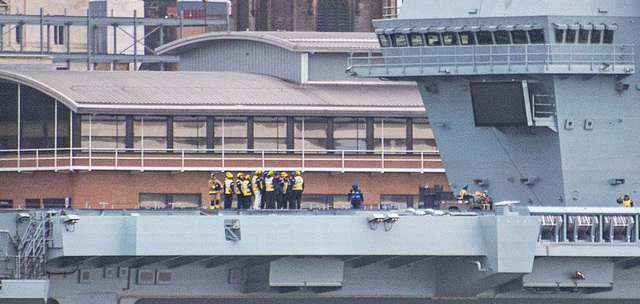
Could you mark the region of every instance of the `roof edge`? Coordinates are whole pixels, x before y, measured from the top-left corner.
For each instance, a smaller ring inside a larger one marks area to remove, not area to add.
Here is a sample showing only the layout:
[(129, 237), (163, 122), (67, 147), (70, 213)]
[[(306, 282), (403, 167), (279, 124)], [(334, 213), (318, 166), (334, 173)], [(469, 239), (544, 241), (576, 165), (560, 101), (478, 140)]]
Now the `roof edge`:
[(0, 79), (12, 81), (22, 85), (26, 85), (34, 88), (62, 103), (76, 113), (78, 109), (78, 103), (74, 100), (66, 95), (48, 85), (44, 83), (27, 76), (15, 72), (4, 70), (0, 70)]
[(154, 50), (160, 55), (177, 54), (182, 49), (192, 47), (205, 42), (228, 39), (237, 40), (247, 40), (266, 43), (292, 51), (296, 51), (296, 44), (290, 42), (280, 38), (265, 34), (259, 34), (251, 33), (253, 35), (241, 34), (245, 32), (214, 32), (210, 33), (206, 33), (187, 37), (176, 40), (158, 47)]

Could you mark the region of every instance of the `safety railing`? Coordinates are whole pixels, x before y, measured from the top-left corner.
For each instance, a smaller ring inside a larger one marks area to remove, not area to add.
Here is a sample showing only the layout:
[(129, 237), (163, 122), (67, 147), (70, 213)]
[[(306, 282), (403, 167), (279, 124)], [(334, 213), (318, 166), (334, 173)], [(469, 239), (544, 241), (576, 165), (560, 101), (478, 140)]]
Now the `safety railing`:
[(371, 50), (367, 53), (353, 51), (349, 60), (349, 70), (354, 76), (367, 77), (404, 76), (426, 76), (456, 74), (461, 75), (519, 73), (560, 73), (589, 74), (593, 73), (630, 74), (634, 72), (635, 66), (634, 45), (625, 44), (613, 45), (602, 45), (576, 44), (570, 45), (559, 44), (555, 45), (502, 45), (480, 46), (438, 46), (416, 47), (396, 47)]
[(419, 151), (397, 150), (392, 151), (374, 150), (318, 150), (254, 149), (153, 149), (61, 148), (59, 149), (40, 149), (0, 150), (0, 172), (61, 171), (121, 170), (128, 171), (208, 171), (212, 172), (223, 171), (242, 171), (266, 169), (293, 171), (298, 170), (314, 172), (368, 172), (375, 173), (396, 172), (419, 173), (440, 173), (444, 171), (438, 151)]

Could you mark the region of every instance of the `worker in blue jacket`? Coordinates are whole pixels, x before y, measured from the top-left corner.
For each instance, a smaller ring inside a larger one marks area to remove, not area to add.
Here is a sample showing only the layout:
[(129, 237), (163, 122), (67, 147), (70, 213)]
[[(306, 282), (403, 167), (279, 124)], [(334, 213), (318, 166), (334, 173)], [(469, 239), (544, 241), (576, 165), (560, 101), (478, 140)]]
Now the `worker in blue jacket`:
[(348, 197), (353, 209), (360, 209), (361, 205), (364, 200), (363, 194), (361, 190), (358, 187), (357, 183), (354, 183), (348, 195)]

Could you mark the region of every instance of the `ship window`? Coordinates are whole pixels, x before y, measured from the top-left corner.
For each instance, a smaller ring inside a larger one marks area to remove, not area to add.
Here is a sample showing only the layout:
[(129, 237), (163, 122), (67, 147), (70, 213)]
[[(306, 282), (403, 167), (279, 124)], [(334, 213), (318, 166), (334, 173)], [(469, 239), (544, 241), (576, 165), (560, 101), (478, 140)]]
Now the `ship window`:
[(405, 47), (409, 44), (407, 44), (407, 39), (406, 35), (402, 34), (393, 34), (391, 38), (392, 38), (392, 40), (393, 46), (400, 47)]
[(576, 30), (572, 29), (568, 29), (566, 34), (566, 38), (565, 43), (575, 43), (576, 35)]
[(425, 36), (427, 36), (427, 42), (429, 46), (437, 46), (441, 45), (440, 37), (438, 33), (429, 33)]
[(457, 38), (456, 33), (450, 32), (446, 32), (442, 34), (443, 38), (443, 44), (446, 45), (457, 45)]
[(476, 33), (477, 37), (478, 44), (481, 45), (488, 45), (493, 44), (493, 40), (492, 37), (491, 32), (485, 31), (481, 31)]
[(564, 39), (564, 35), (565, 31), (563, 30), (555, 30), (555, 42), (558, 43), (563, 43)]
[(475, 43), (475, 38), (473, 33), (471, 32), (462, 32), (459, 34), (460, 40), (460, 44), (465, 45), (474, 45)]
[(591, 34), (591, 44), (600, 44), (602, 35), (602, 31), (600, 30), (593, 30)]
[(496, 31), (494, 34), (496, 44), (502, 44), (502, 45), (511, 43), (510, 35), (508, 31), (503, 31)]
[(214, 121), (214, 146), (218, 149), (224, 149), (227, 151), (232, 151), (236, 153), (243, 153), (247, 151), (248, 143), (248, 117), (228, 117), (218, 118), (216, 117)]
[(153, 152), (164, 152), (167, 148), (167, 118), (162, 116), (134, 116), (134, 134), (133, 141), (135, 149), (153, 150)]
[(578, 43), (583, 44), (584, 44), (588, 43), (590, 35), (589, 30), (585, 30), (581, 29), (579, 30), (578, 39)]
[(195, 117), (177, 116), (173, 118), (173, 148), (178, 150), (185, 149), (187, 150), (184, 152), (206, 152), (207, 147), (206, 142), (207, 137), (206, 132), (206, 117), (202, 116)]
[(383, 47), (390, 47), (390, 44), (389, 39), (387, 35), (381, 34), (382, 35), (378, 35), (379, 42), (382, 48)]
[(603, 39), (603, 43), (606, 44), (611, 44), (613, 43), (614, 31), (612, 30), (605, 30), (604, 32)]
[(522, 30), (515, 30), (511, 32), (512, 36), (514, 45), (515, 44), (527, 44), (528, 42), (527, 34), (526, 31)]
[(366, 141), (367, 135), (366, 126), (367, 124), (365, 119), (361, 118), (334, 118), (334, 132), (333, 136), (334, 140), (333, 145), (335, 150), (367, 150)]
[(315, 117), (310, 118), (294, 118), (294, 147), (299, 150), (303, 149), (307, 151), (311, 150), (318, 152), (326, 150), (328, 141), (328, 124), (329, 122), (327, 118)]
[(541, 29), (536, 29), (529, 31), (529, 37), (530, 43), (535, 44), (544, 44), (545, 42), (545, 38), (544, 31)]
[(413, 151), (420, 151), (435, 152), (437, 149), (435, 142), (433, 131), (427, 119), (414, 119), (412, 124), (413, 146)]
[(410, 45), (413, 46), (424, 46), (424, 42), (422, 34), (418, 33), (414, 33), (410, 34)]
[(382, 151), (386, 153), (404, 153), (407, 149), (407, 119), (399, 118), (379, 118), (374, 120), (374, 150), (378, 153)]
[(279, 150), (285, 153), (287, 137), (287, 121), (286, 117), (255, 117), (253, 126), (254, 130), (254, 149), (261, 150), (269, 150), (270, 153), (279, 152)]

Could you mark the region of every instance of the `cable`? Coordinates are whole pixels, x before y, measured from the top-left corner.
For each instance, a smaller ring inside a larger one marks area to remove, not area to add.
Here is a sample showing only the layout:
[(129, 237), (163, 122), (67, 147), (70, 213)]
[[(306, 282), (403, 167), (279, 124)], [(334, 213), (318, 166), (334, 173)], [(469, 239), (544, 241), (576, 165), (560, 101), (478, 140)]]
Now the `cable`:
[[(495, 130), (497, 128), (493, 127), (492, 126), (491, 130), (499, 145), (513, 166), (520, 176), (520, 178), (525, 178), (524, 174), (521, 172), (516, 163), (511, 156), (500, 140)], [(531, 187), (527, 187), (531, 192), (534, 197), (542, 207), (544, 204), (539, 198), (532, 188)]]

